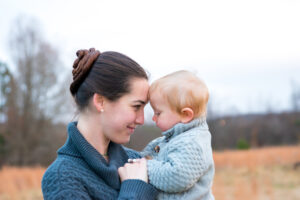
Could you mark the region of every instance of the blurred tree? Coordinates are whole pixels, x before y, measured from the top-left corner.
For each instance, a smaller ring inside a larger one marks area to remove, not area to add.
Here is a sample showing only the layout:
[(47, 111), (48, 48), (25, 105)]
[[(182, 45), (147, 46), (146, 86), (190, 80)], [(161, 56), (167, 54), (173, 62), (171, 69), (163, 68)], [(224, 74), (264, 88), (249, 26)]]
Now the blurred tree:
[(292, 107), (292, 111), (297, 112), (299, 112), (300, 110), (300, 85), (299, 85), (294, 81), (292, 81), (291, 84), (292, 90), (291, 99)]
[(8, 110), (7, 105), (8, 101), (8, 97), (11, 92), (11, 83), (13, 78), (6, 64), (0, 61), (0, 123), (6, 121), (6, 114)]
[(37, 163), (46, 155), (41, 155), (37, 152), (40, 148), (46, 133), (49, 134), (47, 130), (51, 130), (53, 125), (52, 123), (53, 119), (57, 113), (52, 112), (62, 105), (60, 101), (56, 100), (60, 98), (61, 89), (57, 86), (58, 66), (61, 65), (58, 52), (47, 42), (43, 38), (37, 22), (33, 19), (22, 16), (17, 19), (11, 32), (9, 43), (13, 60), (15, 63), (15, 78), (18, 89), (15, 99), (18, 112), (18, 118), (13, 119), (16, 123), (16, 129), (10, 132), (10, 164), (27, 165)]
[(216, 117), (215, 114), (213, 106), (213, 101), (212, 94), (210, 94), (209, 100), (207, 106), (207, 119), (210, 120), (214, 119)]
[(258, 127), (254, 126), (253, 128), (252, 126), (250, 137), (250, 144), (252, 148), (258, 147), (258, 137), (257, 137), (259, 129), (258, 131)]
[(14, 78), (8, 67), (5, 63), (1, 62), (0, 63), (0, 147), (0, 155), (1, 153), (0, 165), (5, 162), (7, 156), (6, 152), (9, 152), (10, 148), (9, 147), (10, 143), (6, 141), (15, 141), (12, 139), (10, 140), (12, 134), (9, 134), (15, 132), (18, 122), (18, 115), (16, 105), (16, 100), (15, 96), (17, 92), (15, 83)]
[(4, 162), (5, 145), (5, 141), (3, 136), (1, 131), (0, 134), (0, 170)]

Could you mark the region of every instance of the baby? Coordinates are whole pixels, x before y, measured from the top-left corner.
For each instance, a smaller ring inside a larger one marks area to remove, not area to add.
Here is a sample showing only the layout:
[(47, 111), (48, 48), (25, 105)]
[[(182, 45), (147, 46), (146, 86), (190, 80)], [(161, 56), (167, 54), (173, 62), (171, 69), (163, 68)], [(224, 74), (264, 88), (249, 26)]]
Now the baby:
[(149, 91), (150, 99), (150, 103), (154, 111), (154, 115), (152, 119), (161, 130), (163, 136), (154, 140), (147, 145), (141, 154), (149, 159), (147, 163), (149, 182), (161, 191), (157, 198), (160, 199), (214, 200), (211, 188), (214, 175), (214, 164), (211, 145), (211, 137), (206, 120), (206, 109), (209, 96), (208, 90), (205, 84), (196, 76), (192, 73), (187, 71), (177, 71), (161, 78), (155, 81), (151, 86)]

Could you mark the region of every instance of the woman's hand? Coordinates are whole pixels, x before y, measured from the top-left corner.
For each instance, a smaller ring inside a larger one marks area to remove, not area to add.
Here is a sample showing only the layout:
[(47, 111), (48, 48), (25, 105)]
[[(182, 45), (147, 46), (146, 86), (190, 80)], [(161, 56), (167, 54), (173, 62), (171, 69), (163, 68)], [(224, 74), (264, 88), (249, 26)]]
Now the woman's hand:
[(127, 163), (122, 167), (118, 168), (118, 172), (121, 180), (123, 182), (124, 180), (133, 179), (138, 179), (146, 182), (147, 183), (148, 183), (147, 166), (147, 162), (145, 158), (140, 158), (142, 159), (135, 159), (137, 160), (133, 163)]

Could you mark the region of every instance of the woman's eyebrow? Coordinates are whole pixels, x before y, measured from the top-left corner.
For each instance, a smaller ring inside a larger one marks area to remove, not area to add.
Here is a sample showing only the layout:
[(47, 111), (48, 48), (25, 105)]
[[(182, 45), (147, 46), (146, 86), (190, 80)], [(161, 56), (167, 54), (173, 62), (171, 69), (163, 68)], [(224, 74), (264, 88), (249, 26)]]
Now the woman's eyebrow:
[(141, 100), (136, 100), (132, 102), (137, 103), (145, 104), (147, 103)]

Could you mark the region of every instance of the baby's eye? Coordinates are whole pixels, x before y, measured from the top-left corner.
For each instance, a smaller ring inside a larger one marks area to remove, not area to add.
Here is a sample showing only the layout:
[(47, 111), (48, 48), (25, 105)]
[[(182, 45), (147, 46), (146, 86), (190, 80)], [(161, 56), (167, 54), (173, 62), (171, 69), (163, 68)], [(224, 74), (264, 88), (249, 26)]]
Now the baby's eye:
[(155, 112), (155, 115), (158, 116), (160, 115), (160, 112)]

